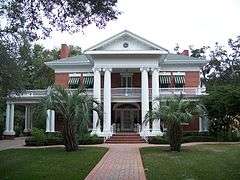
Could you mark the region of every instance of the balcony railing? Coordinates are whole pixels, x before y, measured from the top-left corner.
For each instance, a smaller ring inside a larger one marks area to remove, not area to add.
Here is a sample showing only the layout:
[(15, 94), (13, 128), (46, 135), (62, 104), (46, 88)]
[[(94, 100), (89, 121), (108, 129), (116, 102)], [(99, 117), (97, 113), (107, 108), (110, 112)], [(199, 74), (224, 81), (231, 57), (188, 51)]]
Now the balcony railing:
[[(185, 88), (160, 88), (159, 90), (160, 96), (165, 96), (178, 95), (182, 94), (186, 96), (194, 96), (201, 95), (205, 93), (205, 88), (191, 88), (187, 87)], [(111, 91), (112, 93), (112, 97), (134, 97), (138, 98), (141, 97), (141, 88), (112, 88)], [(14, 92), (10, 94), (9, 98), (39, 98), (43, 97), (47, 95), (48, 91), (47, 89), (43, 89), (41, 90), (27, 90), (17, 93)], [(87, 89), (86, 91), (88, 95), (93, 95), (93, 89)], [(149, 88), (149, 95), (151, 98), (152, 94), (152, 90), (153, 89)], [(70, 92), (74, 91), (74, 89), (69, 89)], [(102, 96), (103, 94), (103, 88), (102, 90)]]
[(112, 96), (115, 96), (119, 97), (123, 96), (128, 97), (137, 97), (141, 95), (141, 88), (112, 88), (111, 93), (112, 91)]

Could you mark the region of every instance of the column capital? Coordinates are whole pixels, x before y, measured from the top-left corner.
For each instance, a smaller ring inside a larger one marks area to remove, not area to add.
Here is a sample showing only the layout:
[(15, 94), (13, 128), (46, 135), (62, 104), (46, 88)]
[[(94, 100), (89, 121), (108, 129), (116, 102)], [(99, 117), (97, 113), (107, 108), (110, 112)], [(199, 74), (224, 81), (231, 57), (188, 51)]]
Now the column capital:
[(158, 67), (151, 67), (151, 70), (152, 72), (155, 71), (159, 72), (160, 70), (160, 68)]
[(112, 68), (107, 67), (102, 69), (105, 73), (107, 71), (112, 72)]
[(140, 71), (142, 72), (145, 71), (149, 71), (151, 69), (148, 67), (140, 67)]
[(94, 72), (98, 71), (101, 72), (102, 68), (97, 67), (93, 67), (92, 70)]

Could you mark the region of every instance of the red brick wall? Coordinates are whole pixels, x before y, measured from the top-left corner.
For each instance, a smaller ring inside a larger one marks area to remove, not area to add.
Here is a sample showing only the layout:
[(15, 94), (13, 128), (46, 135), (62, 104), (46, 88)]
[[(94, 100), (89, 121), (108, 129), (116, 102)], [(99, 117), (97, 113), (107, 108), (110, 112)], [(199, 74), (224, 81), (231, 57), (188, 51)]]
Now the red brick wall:
[(199, 84), (200, 77), (200, 73), (197, 71), (189, 71), (191, 72), (186, 72), (185, 81), (185, 87), (197, 87)]
[(121, 77), (120, 73), (112, 73), (111, 76), (111, 86), (112, 88), (116, 88), (121, 87)]
[(141, 87), (141, 73), (134, 73), (132, 79), (132, 86), (135, 87)]
[(191, 122), (190, 121), (188, 125), (183, 125), (183, 131), (199, 131), (199, 117), (193, 117), (193, 120)]
[(64, 87), (67, 88), (68, 88), (69, 74), (67, 73), (55, 73), (55, 85), (59, 85)]

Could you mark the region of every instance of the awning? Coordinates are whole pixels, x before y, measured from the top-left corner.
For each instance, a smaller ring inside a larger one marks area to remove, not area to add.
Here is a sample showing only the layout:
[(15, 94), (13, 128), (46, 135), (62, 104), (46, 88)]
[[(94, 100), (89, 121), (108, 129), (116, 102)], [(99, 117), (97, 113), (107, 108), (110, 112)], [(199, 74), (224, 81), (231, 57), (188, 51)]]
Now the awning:
[(78, 85), (80, 80), (80, 77), (70, 77), (69, 82), (68, 82), (70, 86), (73, 85)]
[(175, 84), (185, 84), (185, 76), (181, 75), (175, 75)]
[(159, 78), (160, 84), (171, 84), (171, 76), (169, 75), (160, 75)]
[(94, 78), (94, 76), (85, 76), (83, 79), (83, 83), (85, 88), (93, 88)]

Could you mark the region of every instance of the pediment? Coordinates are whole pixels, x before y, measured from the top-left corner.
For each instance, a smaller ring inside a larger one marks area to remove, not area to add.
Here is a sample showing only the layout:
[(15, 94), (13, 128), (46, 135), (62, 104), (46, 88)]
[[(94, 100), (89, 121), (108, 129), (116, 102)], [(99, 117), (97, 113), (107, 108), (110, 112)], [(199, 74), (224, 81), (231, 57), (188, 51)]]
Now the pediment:
[(86, 50), (87, 51), (163, 51), (167, 52), (167, 50), (145, 39), (141, 37), (126, 30), (122, 32), (114, 36), (113, 36), (106, 40)]

